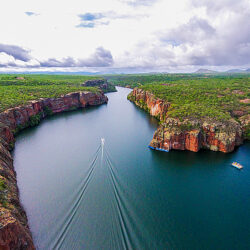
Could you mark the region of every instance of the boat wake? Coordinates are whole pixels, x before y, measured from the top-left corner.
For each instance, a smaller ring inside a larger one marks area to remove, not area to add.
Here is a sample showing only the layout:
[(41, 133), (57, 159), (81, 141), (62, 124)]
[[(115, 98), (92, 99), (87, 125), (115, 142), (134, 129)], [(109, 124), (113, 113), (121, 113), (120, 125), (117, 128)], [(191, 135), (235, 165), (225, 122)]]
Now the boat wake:
[(83, 177), (75, 195), (73, 197), (74, 201), (56, 225), (56, 234), (45, 249), (100, 249), (100, 244), (103, 249), (147, 249), (146, 242), (143, 238), (146, 234), (139, 217), (136, 213), (136, 208), (128, 200), (125, 186), (122, 182), (118, 172), (112, 159), (104, 139), (102, 137), (101, 143), (94, 155), (88, 170)]

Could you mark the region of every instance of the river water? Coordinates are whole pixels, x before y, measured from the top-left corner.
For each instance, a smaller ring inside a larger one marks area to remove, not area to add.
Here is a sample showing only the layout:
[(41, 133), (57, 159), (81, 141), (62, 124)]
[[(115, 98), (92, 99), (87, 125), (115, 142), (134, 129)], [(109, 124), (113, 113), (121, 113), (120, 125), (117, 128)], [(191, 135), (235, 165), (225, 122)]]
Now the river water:
[[(108, 94), (109, 104), (57, 115), (42, 121), (39, 126), (24, 131), (18, 136), (13, 154), (21, 201), (26, 211), (35, 244), (38, 249), (197, 249), (250, 249), (250, 175), (249, 154), (250, 144), (246, 143), (234, 152), (229, 154), (201, 150), (199, 153), (174, 151), (168, 153), (153, 151), (147, 148), (157, 126), (157, 121), (125, 98), (131, 90), (117, 87), (118, 92)], [(229, 165), (234, 161), (238, 161), (246, 167), (241, 172)], [(100, 148), (101, 138), (105, 138), (104, 148)]]

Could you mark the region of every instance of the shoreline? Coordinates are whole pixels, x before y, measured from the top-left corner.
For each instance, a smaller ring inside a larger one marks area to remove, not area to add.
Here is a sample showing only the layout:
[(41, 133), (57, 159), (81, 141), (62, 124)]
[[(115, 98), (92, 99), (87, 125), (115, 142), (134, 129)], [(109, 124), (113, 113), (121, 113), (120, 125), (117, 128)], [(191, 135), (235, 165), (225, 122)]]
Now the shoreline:
[(236, 147), (241, 145), (246, 138), (244, 136), (244, 132), (250, 121), (250, 115), (244, 117), (240, 123), (233, 118), (228, 121), (222, 122), (213, 120), (209, 118), (199, 119), (191, 119), (187, 118), (182, 121), (176, 118), (168, 117), (168, 110), (170, 109), (171, 103), (156, 97), (148, 91), (145, 91), (139, 88), (134, 88), (132, 92), (128, 95), (128, 99), (137, 106), (143, 109), (159, 120), (159, 126), (154, 134), (153, 138), (150, 143), (149, 146), (155, 149), (159, 149), (162, 151), (170, 151), (171, 149), (178, 150), (187, 150), (197, 152), (201, 149), (208, 149), (214, 151), (218, 151), (226, 153), (234, 151)]
[(38, 125), (40, 121), (49, 116), (60, 113), (103, 104), (108, 102), (108, 99), (103, 92), (95, 93), (83, 91), (66, 94), (58, 98), (42, 98), (38, 100), (29, 102), (27, 105), (12, 108), (0, 113), (0, 222), (0, 249), (35, 249), (28, 223), (28, 219), (19, 199), (19, 194), (16, 177), (16, 174), (13, 163), (13, 159), (10, 152), (14, 147), (15, 137), (21, 130)]

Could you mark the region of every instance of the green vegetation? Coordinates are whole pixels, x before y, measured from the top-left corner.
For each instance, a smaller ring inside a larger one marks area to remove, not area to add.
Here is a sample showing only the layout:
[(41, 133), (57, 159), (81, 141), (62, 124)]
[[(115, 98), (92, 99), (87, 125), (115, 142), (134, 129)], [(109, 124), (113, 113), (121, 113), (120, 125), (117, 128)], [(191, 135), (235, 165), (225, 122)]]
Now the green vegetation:
[(14, 84), (15, 85), (27, 85), (29, 86), (33, 84), (34, 85), (55, 85), (68, 84), (76, 86), (78, 86), (88, 80), (98, 79), (102, 79), (103, 78), (97, 76), (93, 77), (94, 76), (74, 75), (58, 75), (38, 74), (1, 74), (0, 77), (1, 84), (6, 83), (4, 84), (10, 85)]
[[(244, 115), (249, 114), (249, 104), (241, 102), (239, 100), (250, 99), (250, 74), (244, 74), (225, 75), (221, 74), (215, 75), (209, 74), (160, 74), (156, 75), (127, 75), (122, 75), (110, 77), (109, 80), (121, 86), (125, 86), (138, 87), (144, 90), (152, 93), (157, 97), (172, 103), (168, 112), (168, 116), (182, 120), (186, 118), (203, 118), (208, 117), (217, 120), (227, 120), (233, 117), (237, 118), (235, 111)], [(139, 106), (146, 106), (142, 104)]]
[(0, 179), (0, 191), (3, 191), (6, 187), (6, 185), (3, 179)]
[[(228, 120), (233, 116), (237, 118), (235, 111), (245, 114), (249, 114), (249, 104), (240, 102), (241, 99), (250, 99), (250, 74), (243, 74), (144, 74), (122, 75), (108, 75), (101, 77), (74, 75), (16, 75), (4, 74), (0, 75), (0, 112), (8, 108), (25, 104), (31, 100), (35, 100), (39, 98), (53, 98), (71, 92), (83, 90), (92, 91), (99, 91), (98, 87), (82, 87), (81, 84), (88, 80), (107, 78), (108, 82), (121, 86), (139, 87), (154, 94), (154, 95), (171, 103), (170, 109), (168, 112), (168, 116), (182, 119), (187, 118), (196, 118), (209, 117), (218, 120)], [(40, 116), (32, 117), (29, 122), (31, 127), (39, 122)], [(45, 108), (44, 112), (49, 116), (52, 110)], [(141, 102), (142, 107), (147, 109), (146, 104)]]
[(39, 124), (41, 119), (42, 114), (41, 113), (37, 113), (39, 114), (34, 115), (29, 118), (29, 125), (31, 126), (35, 126)]
[(168, 114), (171, 117), (177, 117), (181, 119), (188, 117), (195, 118), (200, 118), (209, 117), (218, 120), (226, 120), (230, 119), (234, 111), (241, 111), (244, 113), (249, 113), (249, 105), (240, 102), (240, 100), (250, 98), (250, 82), (249, 78), (238, 79), (234, 78), (232, 79), (219, 79), (187, 80), (181, 80), (175, 81), (169, 84), (148, 84), (141, 87), (144, 90), (152, 92), (155, 96), (170, 102), (171, 104)]
[(118, 86), (134, 88), (135, 87), (140, 87), (138, 86), (154, 83), (167, 83), (180, 80), (191, 80), (198, 79), (196, 80), (213, 79), (230, 79), (228, 80), (235, 78), (240, 79), (249, 78), (249, 74), (245, 73), (237, 74), (222, 73), (212, 74), (182, 74), (184, 73), (178, 74), (159, 73), (155, 74), (130, 74), (124, 75), (126, 74), (114, 75), (104, 75), (103, 77), (109, 81), (111, 83)]
[(111, 92), (116, 92), (117, 91), (115, 87), (115, 85), (109, 83), (107, 87), (108, 88), (104, 90), (103, 88), (104, 93)]
[[(148, 112), (150, 112), (150, 111), (146, 103), (146, 102), (141, 99), (138, 101), (138, 105), (142, 108)], [(131, 100), (135, 100), (135, 98), (130, 96), (130, 100), (133, 101)]]
[(45, 115), (48, 116), (52, 115), (53, 113), (50, 107), (46, 106), (43, 108), (43, 110)]
[(7, 187), (3, 179), (0, 179), (0, 202), (5, 208), (7, 205), (7, 203), (4, 192), (5, 191)]
[[(21, 125), (17, 125), (16, 129), (12, 132), (14, 132), (14, 134), (16, 134), (20, 131), (27, 127), (31, 127), (35, 126), (39, 124), (43, 115), (43, 112), (41, 112), (35, 115), (32, 115), (26, 123)], [(51, 115), (52, 113), (52, 112), (49, 107), (45, 107), (44, 112), (45, 115)]]
[(0, 77), (0, 112), (12, 107), (25, 104), (29, 101), (38, 99), (39, 98), (53, 98), (58, 97), (64, 94), (77, 91), (89, 91), (96, 92), (100, 90), (96, 87), (85, 87), (79, 86), (87, 80), (96, 79), (96, 77), (87, 76), (69, 75), (18, 75), (2, 74)]
[(247, 125), (245, 130), (244, 133), (244, 137), (249, 140), (250, 140), (250, 125)]

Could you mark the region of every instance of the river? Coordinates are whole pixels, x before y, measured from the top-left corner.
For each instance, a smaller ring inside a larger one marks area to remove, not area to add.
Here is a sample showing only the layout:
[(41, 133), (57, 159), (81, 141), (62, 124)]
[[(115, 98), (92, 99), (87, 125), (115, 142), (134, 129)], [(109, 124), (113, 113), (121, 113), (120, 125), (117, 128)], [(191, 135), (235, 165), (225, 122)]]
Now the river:
[[(131, 90), (118, 87), (118, 92), (107, 94), (109, 99), (108, 104), (53, 116), (43, 121), (36, 127), (25, 130), (18, 135), (13, 153), (14, 161), (21, 201), (27, 213), (29, 224), (37, 249), (163, 249), (250, 249), (250, 174), (249, 155), (250, 143), (246, 143), (233, 153), (225, 154), (220, 152), (202, 151), (198, 153), (177, 151), (163, 152), (153, 151), (147, 148), (157, 126), (156, 120), (127, 100), (126, 96)], [(238, 161), (246, 167), (241, 172), (229, 165), (234, 161)], [(101, 138), (105, 138), (104, 151), (100, 146)]]

